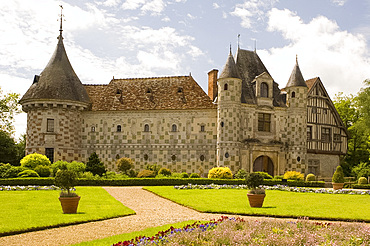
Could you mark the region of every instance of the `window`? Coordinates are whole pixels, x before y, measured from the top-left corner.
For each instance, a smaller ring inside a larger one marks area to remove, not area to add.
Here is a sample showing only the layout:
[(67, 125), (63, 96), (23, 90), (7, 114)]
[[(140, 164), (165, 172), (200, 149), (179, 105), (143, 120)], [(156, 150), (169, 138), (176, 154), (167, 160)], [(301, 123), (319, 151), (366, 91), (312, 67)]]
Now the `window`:
[(229, 158), (229, 153), (227, 151), (225, 154), (225, 158)]
[(201, 155), (200, 158), (201, 161), (204, 161), (205, 160), (205, 156), (203, 155)]
[(334, 134), (333, 140), (335, 141), (333, 142), (341, 142), (341, 134)]
[(312, 108), (312, 113), (316, 114), (317, 112), (317, 107), (315, 106), (313, 107)]
[(307, 126), (307, 141), (311, 141), (312, 139), (312, 126)]
[(144, 127), (144, 132), (149, 132), (150, 130), (149, 124), (145, 124)]
[(180, 93), (184, 92), (183, 91), (183, 88), (181, 87), (179, 87), (177, 92)]
[(174, 124), (172, 126), (172, 132), (177, 132), (177, 126), (178, 125)]
[(203, 125), (200, 126), (200, 131), (203, 132), (205, 132), (205, 126)]
[(144, 154), (144, 160), (148, 160), (149, 157), (148, 154)]
[(295, 98), (295, 92), (293, 91), (291, 95), (292, 98)]
[(270, 114), (262, 113), (258, 113), (258, 131), (270, 132), (271, 120), (271, 116)]
[(224, 122), (222, 122), (220, 123), (221, 127), (224, 127)]
[(95, 132), (95, 126), (92, 126), (91, 128), (91, 132)]
[(322, 128), (321, 138), (323, 142), (330, 142), (331, 140), (331, 129), (329, 128)]
[(172, 155), (171, 157), (172, 161), (175, 161), (176, 159), (176, 155)]
[(260, 89), (260, 96), (263, 97), (268, 97), (268, 87), (267, 83), (263, 82), (262, 84), (261, 82)]
[(224, 89), (225, 91), (228, 90), (228, 86), (227, 82), (224, 86)]
[(117, 125), (117, 132), (121, 132), (122, 128), (121, 129), (121, 125)]
[(54, 132), (54, 119), (47, 119), (47, 132)]
[(45, 155), (50, 161), (52, 164), (54, 161), (54, 148), (45, 148)]

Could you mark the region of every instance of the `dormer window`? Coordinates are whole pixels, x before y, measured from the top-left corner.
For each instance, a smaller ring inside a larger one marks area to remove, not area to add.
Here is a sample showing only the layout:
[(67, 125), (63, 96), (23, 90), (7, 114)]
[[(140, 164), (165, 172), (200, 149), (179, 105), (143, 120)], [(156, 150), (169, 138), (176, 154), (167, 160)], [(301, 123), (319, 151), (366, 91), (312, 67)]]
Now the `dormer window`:
[(117, 125), (117, 132), (121, 132), (122, 128), (121, 125)]
[(260, 86), (260, 96), (263, 97), (268, 97), (268, 84), (266, 82), (262, 82)]
[(228, 90), (228, 86), (227, 82), (224, 86), (224, 89), (225, 91)]
[(177, 126), (178, 125), (174, 124), (172, 126), (172, 130), (171, 128), (172, 132), (177, 132)]
[(149, 124), (145, 124), (144, 127), (144, 132), (149, 132), (150, 128), (149, 129)]

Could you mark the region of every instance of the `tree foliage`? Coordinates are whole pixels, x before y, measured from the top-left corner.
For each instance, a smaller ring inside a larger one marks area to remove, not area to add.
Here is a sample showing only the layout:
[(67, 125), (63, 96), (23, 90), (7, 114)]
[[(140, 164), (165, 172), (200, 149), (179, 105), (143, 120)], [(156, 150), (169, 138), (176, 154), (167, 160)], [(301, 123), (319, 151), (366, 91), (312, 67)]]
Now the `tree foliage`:
[(51, 164), (50, 160), (44, 155), (38, 153), (34, 153), (26, 156), (20, 161), (22, 167), (33, 169), (40, 165), (46, 166), (50, 166)]
[(106, 174), (106, 169), (103, 162), (101, 162), (101, 161), (96, 153), (97, 152), (93, 152), (90, 156), (88, 161), (86, 164), (86, 171), (89, 172), (93, 173), (94, 175), (99, 174), (97, 175), (102, 176), (105, 172)]
[(127, 174), (127, 171), (133, 168), (134, 168), (134, 161), (132, 159), (124, 157), (123, 157), (119, 159), (118, 159), (116, 163), (117, 165), (118, 170), (125, 174)]
[(18, 102), (20, 98), (20, 94), (13, 93), (3, 94), (3, 92), (0, 87), (0, 130), (8, 133), (11, 134), (14, 132), (14, 127), (13, 125), (14, 117), (16, 114), (21, 112), (20, 105)]

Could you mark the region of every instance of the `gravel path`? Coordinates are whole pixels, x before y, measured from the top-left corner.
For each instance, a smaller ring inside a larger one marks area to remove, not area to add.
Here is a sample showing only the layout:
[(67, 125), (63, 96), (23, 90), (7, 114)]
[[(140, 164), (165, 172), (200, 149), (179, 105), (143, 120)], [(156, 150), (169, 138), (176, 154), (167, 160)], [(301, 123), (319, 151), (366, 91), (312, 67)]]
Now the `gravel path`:
[(66, 245), (103, 238), (110, 236), (129, 232), (142, 230), (146, 228), (189, 220), (209, 220), (213, 218), (219, 218), (221, 215), (200, 213), (188, 208), (181, 206), (170, 201), (159, 197), (147, 191), (141, 189), (141, 187), (104, 187), (108, 192), (119, 201), (136, 212), (136, 215), (83, 224), (58, 228), (26, 233), (12, 236), (0, 237), (0, 245), (4, 245), (8, 246), (13, 245)]

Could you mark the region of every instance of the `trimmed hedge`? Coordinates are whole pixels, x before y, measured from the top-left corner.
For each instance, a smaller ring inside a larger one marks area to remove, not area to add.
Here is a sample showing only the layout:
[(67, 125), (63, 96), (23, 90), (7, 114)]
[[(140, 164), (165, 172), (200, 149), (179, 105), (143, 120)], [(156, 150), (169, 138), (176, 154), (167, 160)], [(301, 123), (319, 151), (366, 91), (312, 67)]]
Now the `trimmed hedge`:
[[(238, 185), (245, 184), (245, 179), (219, 179), (197, 178), (186, 178), (182, 179), (178, 178), (167, 178), (163, 179), (149, 178), (140, 178), (118, 179), (100, 179), (94, 180), (81, 178), (76, 180), (76, 186), (166, 186), (194, 184), (204, 185), (209, 184), (217, 184), (221, 185), (225, 184), (230, 185)], [(54, 185), (54, 177), (49, 177), (47, 178), (16, 178), (0, 179), (0, 185), (9, 185), (13, 186), (20, 185), (22, 186), (33, 185), (45, 186)], [(321, 181), (306, 182), (302, 181), (294, 181), (288, 180), (286, 183), (281, 180), (268, 180), (264, 179), (263, 185), (267, 185), (271, 186), (279, 184), (291, 186), (296, 187), (324, 187), (325, 182)]]
[(352, 188), (355, 189), (370, 189), (370, 184), (352, 184)]

